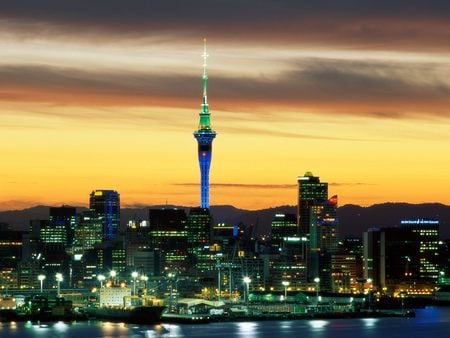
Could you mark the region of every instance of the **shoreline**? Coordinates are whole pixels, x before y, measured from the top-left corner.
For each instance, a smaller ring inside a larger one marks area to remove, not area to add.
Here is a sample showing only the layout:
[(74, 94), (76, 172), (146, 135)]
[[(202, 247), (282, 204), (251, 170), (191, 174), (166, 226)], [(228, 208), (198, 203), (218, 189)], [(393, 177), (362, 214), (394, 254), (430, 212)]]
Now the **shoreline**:
[[(312, 313), (303, 313), (299, 314), (291, 313), (271, 313), (252, 315), (232, 316), (234, 315), (211, 315), (205, 314), (189, 315), (163, 314), (160, 320), (147, 323), (143, 322), (137, 324), (148, 325), (177, 323), (178, 324), (205, 324), (217, 322), (240, 322), (263, 321), (292, 320), (341, 319), (374, 318), (390, 317), (407, 318), (415, 317), (415, 311), (411, 310), (398, 310), (368, 310), (356, 312), (334, 312)], [(67, 322), (88, 321), (109, 322), (113, 322), (131, 324), (136, 324), (131, 317), (130, 321), (125, 318), (98, 318), (94, 316), (89, 316), (85, 314), (79, 314), (60, 316), (48, 316), (22, 315), (18, 314), (13, 311), (2, 311), (0, 314), (0, 322), (25, 322), (29, 321), (38, 323)]]

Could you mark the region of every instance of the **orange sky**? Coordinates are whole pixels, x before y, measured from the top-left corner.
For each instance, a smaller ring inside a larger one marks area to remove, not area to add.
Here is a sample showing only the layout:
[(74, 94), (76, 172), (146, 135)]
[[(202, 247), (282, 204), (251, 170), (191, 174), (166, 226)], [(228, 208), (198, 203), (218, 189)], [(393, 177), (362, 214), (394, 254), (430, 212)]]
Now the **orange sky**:
[(38, 204), (65, 204), (86, 205), (92, 189), (114, 189), (120, 191), (123, 206), (164, 204), (199, 205), (199, 173), (195, 140), (192, 133), (197, 127), (201, 98), (202, 37), (208, 36), (209, 100), (213, 126), (218, 135), (214, 142), (211, 172), (211, 205), (227, 204), (250, 209), (296, 203), (296, 177), (310, 171), (330, 183), (329, 194), (339, 194), (340, 204), (369, 205), (386, 201), (450, 203), (450, 50), (449, 46), (450, 24), (438, 6), (447, 6), (444, 2), (434, 1), (436, 9), (402, 11), (399, 2), (382, 2), (377, 11), (360, 7), (355, 2), (347, 1), (349, 11), (340, 11), (329, 1), (329, 11), (311, 6), (295, 13), (298, 5), (275, 5), (276, 11), (269, 16), (270, 8), (258, 9), (250, 15), (232, 13), (227, 20), (211, 9), (206, 22), (197, 21), (199, 12), (179, 17), (165, 5), (151, 9), (131, 5), (122, 17), (120, 1), (109, 2), (111, 9), (99, 17), (100, 8), (78, 8), (53, 7), (58, 16), (44, 10), (52, 1), (44, 0), (42, 10), (31, 6), (24, 12), (12, 4), (0, 6), (0, 96), (0, 210), (22, 208)]

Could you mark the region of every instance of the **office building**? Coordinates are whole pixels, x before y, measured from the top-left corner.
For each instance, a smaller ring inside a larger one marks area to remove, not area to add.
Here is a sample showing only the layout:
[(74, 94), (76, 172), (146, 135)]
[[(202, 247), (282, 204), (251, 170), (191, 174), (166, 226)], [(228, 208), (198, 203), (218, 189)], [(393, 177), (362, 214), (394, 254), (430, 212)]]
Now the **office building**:
[(376, 289), (385, 291), (394, 294), (402, 290), (412, 294), (424, 294), (422, 288), (426, 289), (438, 282), (439, 274), (439, 222), (435, 220), (420, 220), (402, 220), (399, 226), (379, 229), (370, 229), (364, 233), (364, 279), (371, 278)]
[(210, 270), (213, 263), (211, 260), (210, 249), (210, 242), (212, 227), (212, 218), (208, 208), (191, 208), (187, 218), (187, 234), (188, 252), (190, 264), (194, 266), (198, 272), (204, 272)]
[(279, 252), (283, 250), (285, 240), (290, 237), (298, 237), (298, 230), (297, 219), (296, 215), (292, 214), (276, 214), (274, 218), (271, 223), (271, 245), (274, 250)]
[(303, 236), (309, 237), (309, 230), (311, 222), (311, 207), (324, 202), (328, 200), (328, 183), (321, 183), (319, 177), (315, 177), (311, 172), (306, 172), (304, 176), (298, 177), (298, 222), (300, 235)]
[(185, 211), (181, 209), (149, 209), (149, 225), (150, 247), (160, 252), (162, 263), (162, 271), (185, 272), (187, 267), (188, 246), (187, 225), (187, 217)]
[(117, 236), (120, 226), (120, 196), (117, 191), (109, 190), (94, 190), (90, 195), (90, 204), (89, 208), (97, 213), (101, 217), (102, 221), (102, 228), (103, 240), (113, 240)]

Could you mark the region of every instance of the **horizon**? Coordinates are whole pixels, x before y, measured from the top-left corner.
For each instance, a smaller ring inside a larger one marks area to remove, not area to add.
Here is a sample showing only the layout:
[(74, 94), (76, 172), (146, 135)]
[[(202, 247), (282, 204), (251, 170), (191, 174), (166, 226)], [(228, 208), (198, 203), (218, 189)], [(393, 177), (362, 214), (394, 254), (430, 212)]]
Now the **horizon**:
[[(441, 205), (446, 207), (450, 207), (449, 205), (439, 202), (410, 203), (406, 202), (395, 202), (387, 201), (385, 202), (372, 204), (366, 206), (355, 204), (350, 203), (339, 206), (338, 205), (338, 209), (348, 206), (354, 206), (364, 208), (370, 208), (376, 206), (390, 204), (418, 205)], [(62, 204), (55, 204), (49, 205), (43, 204), (39, 204), (24, 208), (20, 209), (0, 209), (0, 213), (3, 212), (13, 212), (18, 211), (18, 212), (35, 208), (44, 207), (42, 208), (59, 207), (64, 207), (84, 208), (89, 209), (89, 205), (71, 204), (64, 203)], [(200, 205), (192, 206), (172, 204), (156, 204), (154, 205), (127, 205), (123, 206), (121, 205), (120, 209), (142, 209), (155, 207), (160, 208), (164, 208), (164, 206), (171, 208), (198, 208)], [(211, 205), (210, 208), (225, 207), (231, 207), (239, 210), (248, 211), (256, 211), (289, 207), (297, 207), (297, 205), (291, 204), (277, 205), (259, 209), (243, 209), (235, 206), (231, 204), (222, 204), (220, 205)]]
[(178, 3), (174, 1), (155, 2), (147, 6), (139, 1), (101, 0), (91, 3), (22, 0), (0, 4), (0, 48), (0, 154), (3, 164), (0, 168), (0, 210), (20, 209), (39, 204), (87, 204), (91, 187), (113, 187), (128, 205), (200, 205), (200, 179), (196, 141), (192, 133), (197, 129), (202, 100), (202, 64), (203, 38), (208, 38), (208, 95), (212, 128), (218, 133), (212, 147), (211, 182), (211, 205), (232, 205), (245, 210), (260, 210), (275, 205), (295, 205), (297, 200), (296, 178), (309, 171), (329, 185), (329, 195), (339, 195), (339, 204), (368, 206), (385, 202), (418, 204), (435, 202), (450, 206), (450, 157), (446, 155), (450, 141), (450, 49), (448, 42), (450, 3), (440, 0), (422, 1), (379, 1), (365, 5), (353, 0), (285, 3), (248, 1)]

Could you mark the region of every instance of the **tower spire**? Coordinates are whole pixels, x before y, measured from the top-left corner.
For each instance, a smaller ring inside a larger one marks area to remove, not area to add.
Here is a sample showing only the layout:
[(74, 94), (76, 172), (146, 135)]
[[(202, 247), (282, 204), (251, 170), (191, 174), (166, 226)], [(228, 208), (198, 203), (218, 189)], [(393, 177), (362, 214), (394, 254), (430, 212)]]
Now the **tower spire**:
[(203, 83), (203, 92), (202, 107), (202, 111), (206, 113), (207, 111), (208, 113), (207, 93), (207, 79), (208, 81), (207, 72), (207, 56), (208, 58), (207, 49), (207, 39), (205, 38), (203, 39), (204, 45), (204, 50), (202, 55), (203, 59), (203, 77), (202, 75)]

